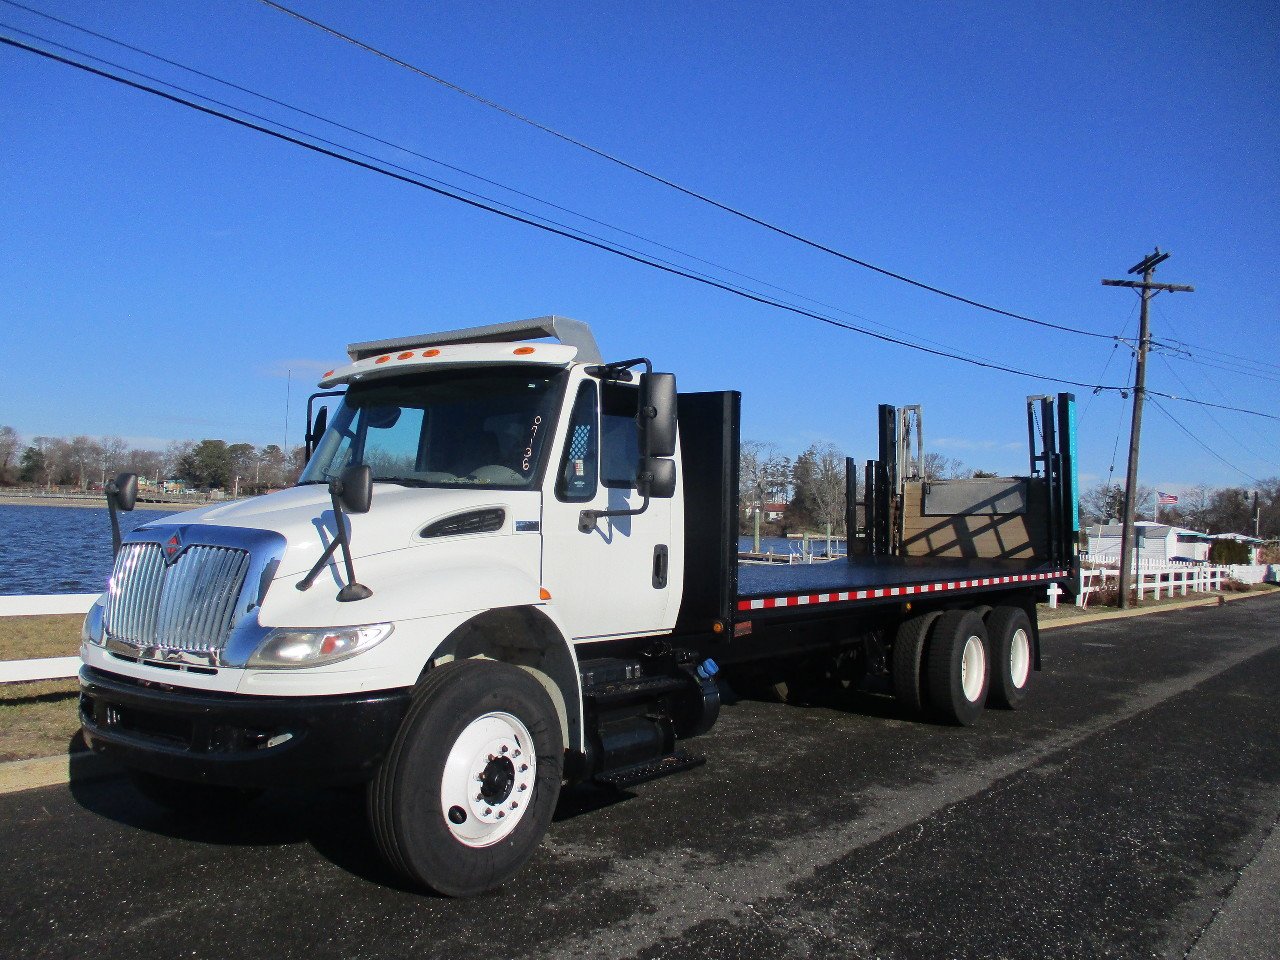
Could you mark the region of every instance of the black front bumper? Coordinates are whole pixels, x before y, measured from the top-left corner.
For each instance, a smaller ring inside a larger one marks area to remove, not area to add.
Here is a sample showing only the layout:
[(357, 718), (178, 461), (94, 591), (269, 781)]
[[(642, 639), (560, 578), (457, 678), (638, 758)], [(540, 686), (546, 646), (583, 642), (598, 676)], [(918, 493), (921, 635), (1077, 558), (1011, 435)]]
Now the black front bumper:
[(80, 718), (89, 747), (129, 767), (179, 779), (248, 787), (267, 787), (348, 783), (369, 779), (389, 748), (410, 703), (409, 688), (351, 695), (303, 697), (267, 697), (198, 691), (135, 680), (85, 666), (80, 673)]

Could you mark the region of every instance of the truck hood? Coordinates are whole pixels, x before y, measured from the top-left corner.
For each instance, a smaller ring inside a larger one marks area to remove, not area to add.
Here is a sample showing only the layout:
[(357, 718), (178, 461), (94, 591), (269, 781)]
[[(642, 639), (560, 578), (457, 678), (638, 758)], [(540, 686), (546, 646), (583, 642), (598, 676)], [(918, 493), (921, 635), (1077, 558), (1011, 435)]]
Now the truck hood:
[[(391, 483), (375, 482), (372, 506), (368, 514), (348, 515), (353, 559), (429, 544), (418, 535), (430, 522), (476, 509), (502, 507), (508, 513), (502, 529), (492, 535), (511, 534), (517, 521), (540, 521), (541, 497), (537, 491), (474, 489), (447, 490), (410, 487)], [(272, 531), (283, 536), (287, 544), (275, 576), (282, 577), (305, 573), (313, 565), (335, 534), (336, 525), (327, 486), (317, 484), (297, 487), (249, 499), (216, 505), (157, 519), (135, 530), (133, 538), (145, 537), (148, 529), (159, 527), (204, 525)]]

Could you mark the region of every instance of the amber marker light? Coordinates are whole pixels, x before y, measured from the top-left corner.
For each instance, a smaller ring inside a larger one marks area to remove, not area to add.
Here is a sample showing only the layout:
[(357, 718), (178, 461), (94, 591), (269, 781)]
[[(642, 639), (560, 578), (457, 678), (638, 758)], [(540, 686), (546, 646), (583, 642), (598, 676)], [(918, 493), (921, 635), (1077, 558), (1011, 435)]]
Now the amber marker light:
[(414, 356), (413, 350), (400, 353), (396, 358), (400, 360), (405, 360), (410, 358)]
[(541, 600), (550, 600), (551, 596), (550, 592), (544, 587), (540, 587), (539, 594)]
[(323, 378), (327, 378), (333, 375), (335, 371), (331, 370), (326, 372), (323, 376)]
[(527, 355), (535, 353), (535, 348), (531, 347), (521, 347), (516, 349), (512, 352), (516, 355)]
[(431, 358), (440, 355), (440, 350), (432, 348), (432, 349), (424, 350), (421, 355), (424, 358)]
[(387, 362), (391, 359), (390, 355), (384, 355), (377, 358), (375, 362), (377, 364), (382, 364)]

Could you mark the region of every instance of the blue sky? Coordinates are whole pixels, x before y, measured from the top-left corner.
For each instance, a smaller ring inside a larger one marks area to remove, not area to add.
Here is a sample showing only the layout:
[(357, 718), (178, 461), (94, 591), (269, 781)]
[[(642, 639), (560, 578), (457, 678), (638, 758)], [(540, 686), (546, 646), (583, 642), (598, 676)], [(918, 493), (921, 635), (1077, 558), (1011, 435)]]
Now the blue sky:
[[(1018, 313), (1111, 335), (1136, 329), (1136, 295), (1103, 286), (1158, 245), (1174, 252), (1156, 279), (1196, 285), (1196, 292), (1155, 298), (1153, 332), (1280, 365), (1280, 296), (1272, 277), (1280, 252), (1279, 14), (1273, 4), (918, 4), (440, 4), (295, 1), (298, 9), (627, 160), (872, 262)], [(742, 389), (745, 435), (794, 451), (826, 439), (863, 460), (873, 453), (876, 402), (924, 404), (926, 445), (989, 470), (1025, 470), (1023, 398), (1060, 387), (926, 356), (735, 298), (491, 216), (8, 48), (0, 51), (0, 184), (8, 216), (0, 247), (0, 422), (32, 434), (117, 434), (153, 442), (213, 436), (262, 444), (283, 440), (287, 370), (294, 370), (291, 443), (308, 387), (353, 341), (555, 313), (589, 321), (609, 356), (649, 355), (686, 389)], [(1016, 367), (1087, 382), (1122, 383), (1130, 374), (1128, 350), (977, 311), (862, 270), (714, 211), (310, 29), (251, 0), (208, 4), (22, 1), (40, 9), (830, 305), (818, 309), (854, 323), (871, 321)], [(1188, 429), (1233, 465), (1258, 478), (1280, 474), (1280, 422), (1163, 401)], [(1162, 487), (1251, 484), (1152, 410), (1144, 427), (1143, 481)], [(1279, 413), (1280, 384), (1157, 355), (1148, 374), (1151, 388)], [(351, 143), (360, 141), (0, 3), (0, 20)], [(1081, 470), (1087, 482), (1107, 474), (1126, 401), (1079, 390)], [(361, 145), (385, 158), (525, 207), (533, 204), (378, 145)]]

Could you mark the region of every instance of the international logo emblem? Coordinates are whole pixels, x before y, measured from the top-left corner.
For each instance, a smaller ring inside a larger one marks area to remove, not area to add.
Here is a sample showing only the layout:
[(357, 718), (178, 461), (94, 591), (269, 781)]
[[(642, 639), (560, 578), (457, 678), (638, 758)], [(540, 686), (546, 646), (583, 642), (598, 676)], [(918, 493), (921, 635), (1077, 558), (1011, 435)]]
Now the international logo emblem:
[(172, 565), (183, 550), (185, 545), (183, 544), (180, 531), (175, 531), (169, 538), (164, 541), (162, 548), (166, 564)]

